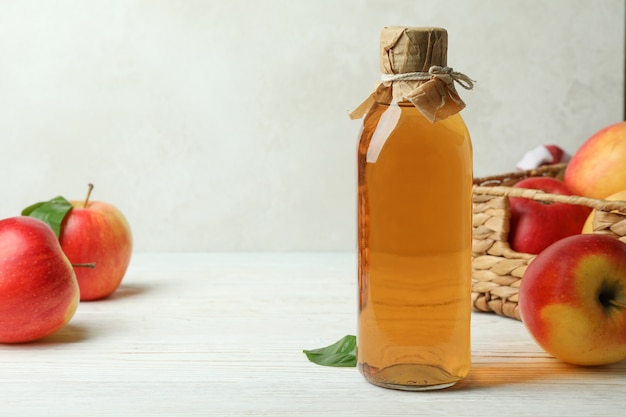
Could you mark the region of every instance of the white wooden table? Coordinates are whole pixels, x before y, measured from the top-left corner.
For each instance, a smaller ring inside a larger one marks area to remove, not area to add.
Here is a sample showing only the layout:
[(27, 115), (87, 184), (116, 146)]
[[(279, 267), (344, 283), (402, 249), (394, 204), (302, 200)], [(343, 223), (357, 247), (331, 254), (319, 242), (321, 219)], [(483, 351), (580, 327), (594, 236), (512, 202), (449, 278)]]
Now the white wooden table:
[(580, 368), (562, 364), (543, 352), (532, 340), (520, 322), (489, 314), (473, 314), (473, 369), (465, 380), (450, 390), (412, 393), (383, 389), (367, 383), (355, 368), (326, 368), (309, 363), (301, 350), (325, 346), (348, 334), (356, 334), (356, 257), (352, 253), (291, 254), (135, 254), (123, 285), (113, 297), (103, 301), (82, 303), (69, 325), (43, 341), (24, 345), (0, 345), (0, 416), (289, 416), (501, 416), (623, 416), (626, 390), (626, 362), (599, 368)]

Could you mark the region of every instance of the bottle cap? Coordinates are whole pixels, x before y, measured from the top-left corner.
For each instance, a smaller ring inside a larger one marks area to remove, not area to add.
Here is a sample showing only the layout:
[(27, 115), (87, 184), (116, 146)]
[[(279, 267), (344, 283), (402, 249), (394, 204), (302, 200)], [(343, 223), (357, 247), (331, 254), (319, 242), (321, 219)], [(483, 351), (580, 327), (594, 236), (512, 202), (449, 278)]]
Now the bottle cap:
[(432, 66), (446, 67), (447, 63), (447, 55), (448, 35), (446, 29), (434, 27), (411, 27), (391, 26), (383, 28), (380, 37), (380, 69), (383, 74), (394, 74), (416, 72), (428, 72)]
[(431, 122), (442, 120), (461, 111), (466, 106), (456, 91), (455, 82), (470, 91), (473, 87), (473, 80), (447, 66), (447, 32), (444, 28), (389, 26), (382, 30), (380, 40), (380, 52), (381, 82), (365, 101), (349, 114), (354, 119), (363, 117), (375, 104), (408, 103), (412, 104)]

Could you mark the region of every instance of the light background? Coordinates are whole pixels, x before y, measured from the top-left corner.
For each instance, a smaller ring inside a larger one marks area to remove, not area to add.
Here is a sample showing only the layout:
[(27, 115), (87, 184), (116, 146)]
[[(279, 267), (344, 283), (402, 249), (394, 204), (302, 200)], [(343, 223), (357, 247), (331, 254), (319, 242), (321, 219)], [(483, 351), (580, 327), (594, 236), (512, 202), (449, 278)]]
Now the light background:
[(126, 214), (134, 233), (136, 251), (195, 251), (352, 250), (355, 246), (356, 205), (355, 152), (360, 121), (351, 121), (346, 114), (365, 98), (378, 80), (378, 35), (385, 25), (442, 26), (449, 30), (449, 65), (478, 81), (474, 92), (459, 89), (468, 106), (462, 113), (474, 138), (475, 175), (509, 172), (526, 151), (542, 143), (556, 143), (572, 153), (594, 131), (624, 118), (624, 2), (620, 0), (368, 0), (321, 0), (304, 2), (287, 0), (203, 0), (0, 0), (0, 218), (16, 215), (28, 204), (61, 195), (71, 199), (83, 199), (88, 181), (96, 185), (93, 198), (112, 202)]

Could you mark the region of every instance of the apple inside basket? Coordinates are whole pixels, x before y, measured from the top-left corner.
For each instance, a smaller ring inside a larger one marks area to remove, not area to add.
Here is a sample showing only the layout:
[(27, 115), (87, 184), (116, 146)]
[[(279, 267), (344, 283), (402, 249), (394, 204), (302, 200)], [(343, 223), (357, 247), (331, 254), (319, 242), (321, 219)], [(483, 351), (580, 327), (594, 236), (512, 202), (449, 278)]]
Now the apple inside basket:
[(585, 205), (596, 210), (593, 227), (594, 233), (611, 235), (626, 242), (626, 202), (594, 199), (580, 196), (568, 196), (545, 193), (544, 191), (511, 187), (517, 182), (529, 177), (546, 176), (561, 178), (567, 164), (557, 164), (542, 167), (532, 170), (474, 179), (473, 200), (472, 292), (473, 308), (479, 311), (491, 312), (519, 320), (518, 297), (519, 289), (524, 272), (536, 255), (517, 252), (510, 247), (508, 240), (510, 218), (509, 197), (518, 197), (534, 199), (538, 201)]

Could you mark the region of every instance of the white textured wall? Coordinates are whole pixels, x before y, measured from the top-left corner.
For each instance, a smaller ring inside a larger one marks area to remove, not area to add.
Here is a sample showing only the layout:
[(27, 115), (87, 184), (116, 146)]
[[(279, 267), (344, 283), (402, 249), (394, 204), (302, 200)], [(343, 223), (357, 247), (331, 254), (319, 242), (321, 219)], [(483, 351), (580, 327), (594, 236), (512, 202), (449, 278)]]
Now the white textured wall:
[(449, 30), (449, 65), (479, 81), (474, 92), (460, 91), (469, 106), (463, 113), (474, 138), (476, 175), (511, 171), (526, 150), (542, 143), (557, 143), (572, 152), (597, 129), (622, 119), (624, 82), (624, 2), (620, 0), (446, 0), (293, 1), (287, 0), (134, 0), (0, 0), (0, 217), (16, 216), (25, 205), (61, 194), (72, 199), (83, 198), (87, 182), (95, 182), (94, 198), (113, 202), (125, 212), (134, 231), (137, 251), (274, 250), (352, 250), (355, 246), (355, 150), (359, 121), (350, 121), (346, 114), (368, 94), (378, 78), (378, 34), (383, 25), (442, 26)]

